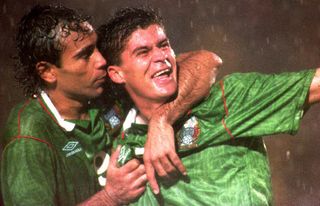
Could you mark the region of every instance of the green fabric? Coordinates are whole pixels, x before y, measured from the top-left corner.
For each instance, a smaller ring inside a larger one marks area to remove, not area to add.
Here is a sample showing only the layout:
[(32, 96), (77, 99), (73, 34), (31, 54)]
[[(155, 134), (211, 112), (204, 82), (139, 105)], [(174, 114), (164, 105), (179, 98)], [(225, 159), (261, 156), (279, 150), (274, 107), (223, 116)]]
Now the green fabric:
[[(155, 197), (149, 188), (140, 199), (132, 205), (233, 205), (239, 206), (244, 205), (272, 205), (272, 199), (270, 174), (266, 152), (261, 136), (283, 133), (293, 134), (297, 132), (303, 113), (304, 105), (312, 78), (314, 74), (314, 70), (295, 73), (287, 73), (275, 75), (265, 75), (256, 73), (238, 74), (230, 75), (213, 85), (209, 97), (192, 109), (193, 110), (176, 124), (176, 136), (179, 149), (179, 153), (188, 172), (188, 179), (179, 178), (177, 182), (164, 182), (158, 179), (161, 189), (161, 196)], [(132, 124), (131, 128), (124, 132), (124, 138), (118, 138), (114, 145), (123, 144), (133, 147), (143, 147), (146, 138), (147, 126)]]
[[(55, 120), (44, 104), (41, 98), (38, 99), (30, 99), (24, 104), (17, 105), (11, 112), (6, 127), (3, 139), (5, 147), (3, 153), (1, 163), (1, 186), (5, 205), (64, 205), (68, 206), (75, 205), (87, 199), (101, 189), (98, 182), (92, 159), (87, 158), (92, 156), (100, 150), (107, 151), (110, 141), (104, 129), (102, 120), (98, 116), (97, 110), (90, 110), (91, 121), (85, 124), (79, 124), (73, 132), (67, 132), (57, 124)], [(96, 147), (90, 147), (93, 143)], [(89, 135), (93, 135), (92, 140)]]
[(74, 120), (69, 122), (74, 122), (76, 125), (75, 129), (71, 132), (80, 142), (84, 150), (86, 155), (90, 161), (92, 164), (94, 159), (95, 154), (99, 153), (101, 151), (106, 151), (106, 145), (110, 145), (110, 140), (109, 138), (105, 138), (106, 130), (105, 125), (103, 121), (101, 121), (99, 114), (99, 110), (95, 109), (91, 109), (93, 110), (89, 110), (89, 114), (90, 120)]

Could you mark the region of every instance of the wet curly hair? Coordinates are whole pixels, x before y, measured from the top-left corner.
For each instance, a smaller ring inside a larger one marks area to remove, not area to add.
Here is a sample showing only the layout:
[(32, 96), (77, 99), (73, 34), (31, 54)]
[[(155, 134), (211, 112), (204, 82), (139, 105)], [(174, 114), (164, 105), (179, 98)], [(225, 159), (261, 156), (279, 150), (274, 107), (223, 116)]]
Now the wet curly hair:
[(26, 15), (22, 17), (18, 25), (16, 40), (17, 55), (15, 57), (16, 62), (15, 65), (15, 78), (23, 89), (25, 96), (33, 96), (38, 94), (39, 90), (44, 84), (36, 70), (36, 64), (41, 61), (45, 61), (54, 64), (59, 67), (60, 65), (60, 58), (63, 48), (62, 39), (70, 35), (71, 31), (77, 32), (79, 37), (74, 40), (76, 41), (83, 37), (91, 31), (89, 27), (84, 27), (82, 23), (90, 21), (90, 17), (79, 13), (75, 10), (67, 8), (61, 5), (36, 5)]
[[(160, 25), (164, 30), (163, 20), (161, 16), (155, 11), (149, 7), (140, 7), (138, 8), (128, 7), (126, 8), (119, 9), (116, 13), (97, 29), (98, 39), (97, 45), (100, 51), (106, 60), (108, 65), (121, 65), (121, 60), (120, 56), (122, 52), (123, 52), (131, 34), (138, 29), (144, 29), (154, 24)], [(105, 91), (106, 91), (105, 97), (106, 95), (109, 100), (118, 101), (124, 106), (128, 106), (132, 105), (132, 101), (128, 94), (125, 90), (123, 86), (112, 82), (108, 77)]]

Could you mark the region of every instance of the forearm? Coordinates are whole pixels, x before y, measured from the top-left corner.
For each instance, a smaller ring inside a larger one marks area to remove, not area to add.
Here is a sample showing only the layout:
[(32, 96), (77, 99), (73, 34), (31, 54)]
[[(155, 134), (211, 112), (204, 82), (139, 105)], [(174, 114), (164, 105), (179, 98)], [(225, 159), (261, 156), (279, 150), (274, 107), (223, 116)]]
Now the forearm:
[(180, 117), (189, 110), (192, 106), (202, 99), (209, 93), (211, 85), (215, 82), (216, 75), (218, 70), (217, 68), (221, 65), (222, 61), (217, 55), (208, 51), (202, 50), (200, 51), (184, 53), (177, 58), (177, 63), (179, 67), (179, 85), (178, 94), (176, 98), (172, 102), (165, 104), (159, 108), (157, 112), (152, 117), (152, 119), (164, 120), (170, 124), (172, 124)]
[(320, 68), (318, 68), (315, 73), (315, 75), (310, 86), (308, 101), (308, 104), (320, 103)]
[(94, 195), (90, 198), (84, 202), (78, 205), (81, 206), (117, 206), (121, 204), (116, 203), (110, 196), (107, 192), (107, 191), (103, 189), (104, 190), (102, 190)]
[(180, 55), (177, 59), (177, 63), (179, 67), (179, 82), (178, 95), (173, 101), (163, 105), (157, 109), (157, 111), (153, 113), (149, 121), (148, 134), (147, 140), (145, 146), (145, 152), (143, 157), (150, 186), (155, 194), (159, 194), (159, 188), (155, 176), (156, 172), (161, 178), (168, 178), (178, 170), (181, 174), (186, 175), (187, 173), (185, 168), (180, 159), (176, 153), (174, 137), (174, 133), (172, 125), (177, 119), (185, 113), (196, 103), (203, 98), (209, 93), (211, 85), (215, 80), (217, 68), (221, 63), (221, 59), (216, 55), (207, 51), (199, 51), (197, 52), (191, 52)]

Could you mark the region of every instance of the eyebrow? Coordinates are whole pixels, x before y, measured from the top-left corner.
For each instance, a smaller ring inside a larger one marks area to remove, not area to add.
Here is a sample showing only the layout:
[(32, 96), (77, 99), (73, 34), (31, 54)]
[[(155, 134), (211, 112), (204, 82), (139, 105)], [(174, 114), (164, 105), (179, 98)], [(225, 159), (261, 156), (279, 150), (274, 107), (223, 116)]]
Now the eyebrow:
[(164, 38), (164, 39), (158, 42), (157, 45), (158, 46), (164, 43), (164, 42), (168, 42), (169, 44), (169, 39), (168, 38)]
[[(135, 48), (132, 53), (133, 54), (134, 54), (140, 51), (141, 50), (146, 50), (144, 49), (149, 50), (150, 48), (150, 46), (142, 46)], [(156, 46), (159, 46), (165, 42), (169, 42), (169, 39), (167, 38), (165, 38), (161, 40), (156, 43)]]
[(90, 45), (89, 45), (83, 48), (73, 56), (73, 58), (78, 59), (85, 55), (87, 55), (87, 54), (92, 52), (95, 48), (95, 46), (96, 45), (92, 44)]
[(141, 50), (150, 50), (150, 47), (148, 46), (140, 46), (142, 47), (138, 47), (133, 50), (132, 54), (136, 54), (137, 53)]

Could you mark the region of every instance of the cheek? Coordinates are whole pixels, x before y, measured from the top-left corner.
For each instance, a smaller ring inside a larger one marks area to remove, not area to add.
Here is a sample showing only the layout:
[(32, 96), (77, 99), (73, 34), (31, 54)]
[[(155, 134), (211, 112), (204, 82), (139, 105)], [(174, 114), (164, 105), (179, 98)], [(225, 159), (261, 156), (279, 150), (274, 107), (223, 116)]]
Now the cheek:
[(173, 69), (176, 70), (176, 65), (177, 67), (176, 63), (176, 59), (175, 56), (169, 56), (168, 58)]
[(86, 79), (89, 79), (97, 77), (102, 70), (94, 69), (94, 64), (83, 64), (83, 66), (79, 68), (82, 68), (80, 69), (78, 74), (82, 77)]
[(131, 62), (130, 66), (125, 69), (124, 72), (124, 73), (127, 77), (128, 78), (132, 79), (133, 77), (138, 78), (143, 78), (143, 77), (146, 73), (148, 70), (150, 63), (151, 62), (145, 59), (141, 58), (139, 59), (137, 59)]
[(176, 56), (173, 50), (171, 48), (167, 50), (167, 58), (169, 59), (171, 64), (175, 64), (176, 62)]
[(150, 57), (145, 57), (147, 58), (140, 58), (135, 61), (134, 68), (144, 68), (148, 66), (150, 62), (151, 57), (150, 59)]
[(176, 56), (174, 51), (171, 47), (170, 50), (170, 55), (174, 58), (176, 58)]

